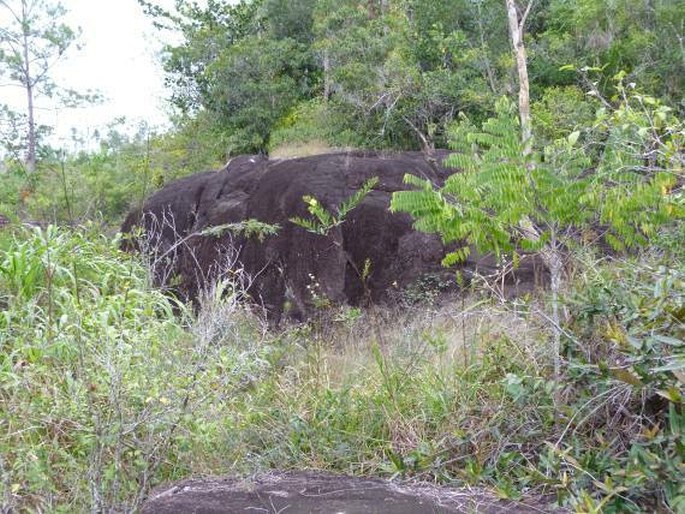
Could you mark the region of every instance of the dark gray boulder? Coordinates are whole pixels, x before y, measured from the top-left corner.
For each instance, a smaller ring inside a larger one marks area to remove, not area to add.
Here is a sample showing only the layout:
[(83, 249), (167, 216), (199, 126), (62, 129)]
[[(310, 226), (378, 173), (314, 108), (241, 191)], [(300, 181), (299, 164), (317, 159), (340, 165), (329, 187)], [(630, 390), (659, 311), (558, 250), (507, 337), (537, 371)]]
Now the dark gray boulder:
[[(393, 214), (388, 209), (392, 193), (407, 188), (402, 179), (407, 172), (441, 184), (449, 172), (440, 165), (446, 152), (428, 158), (420, 152), (389, 153), (367, 152), (349, 152), (273, 161), (260, 156), (242, 156), (232, 160), (222, 170), (194, 175), (169, 184), (148, 199), (141, 210), (130, 213), (122, 228), (123, 232), (134, 232), (134, 226), (143, 226), (149, 234), (143, 246), (140, 240), (129, 241), (129, 245), (152, 254), (159, 285), (173, 286), (184, 298), (193, 299), (211, 277), (229, 248), (236, 253), (234, 263), (243, 268), (252, 279), (248, 292), (251, 298), (264, 306), (272, 320), (280, 319), (286, 304), (291, 306), (290, 315), (305, 317), (311, 312), (315, 294), (333, 303), (361, 304), (366, 301), (382, 301), (427, 273), (450, 274), (440, 264), (445, 250), (438, 236), (416, 232), (408, 215), (401, 213)], [(333, 228), (325, 235), (311, 233), (289, 221), (294, 217), (310, 217), (302, 196), (314, 196), (330, 213), (372, 177), (378, 177), (377, 185), (349, 215), (342, 224)], [(253, 219), (280, 226), (278, 234), (262, 239), (227, 233), (217, 236), (200, 234), (207, 228)], [(362, 271), (368, 260), (371, 272), (362, 280)], [(473, 269), (480, 261), (472, 259), (464, 267)], [(518, 279), (533, 280), (526, 270)]]
[(249, 512), (315, 514), (333, 514), (337, 513), (354, 514), (459, 514), (476, 513), (483, 514), (532, 514), (546, 512), (562, 513), (567, 511), (553, 505), (551, 497), (526, 497), (516, 502), (497, 499), (493, 493), (481, 489), (440, 487), (432, 485), (406, 482), (400, 483), (377, 479), (343, 476), (311, 471), (303, 472), (274, 472), (241, 479), (231, 477), (219, 478), (191, 479), (155, 489), (142, 508), (142, 514), (173, 514), (180, 513), (225, 514)]

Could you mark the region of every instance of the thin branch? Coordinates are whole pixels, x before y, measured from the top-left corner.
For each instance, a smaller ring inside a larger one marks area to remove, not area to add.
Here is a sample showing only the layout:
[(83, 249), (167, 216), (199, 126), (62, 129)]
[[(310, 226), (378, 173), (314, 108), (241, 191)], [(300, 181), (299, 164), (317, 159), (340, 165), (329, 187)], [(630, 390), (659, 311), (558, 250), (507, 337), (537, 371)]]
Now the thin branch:
[(519, 30), (523, 31), (527, 18), (535, 1), (536, 0), (530, 0), (522, 17), (521, 18), (520, 23)]
[(409, 126), (418, 136), (421, 140), (423, 144), (425, 151), (432, 151), (434, 148), (434, 146), (427, 138), (411, 120), (407, 117), (403, 115), (402, 118)]
[(22, 20), (15, 12), (5, 0), (0, 0), (0, 5), (2, 5), (8, 10), (18, 23), (22, 24)]

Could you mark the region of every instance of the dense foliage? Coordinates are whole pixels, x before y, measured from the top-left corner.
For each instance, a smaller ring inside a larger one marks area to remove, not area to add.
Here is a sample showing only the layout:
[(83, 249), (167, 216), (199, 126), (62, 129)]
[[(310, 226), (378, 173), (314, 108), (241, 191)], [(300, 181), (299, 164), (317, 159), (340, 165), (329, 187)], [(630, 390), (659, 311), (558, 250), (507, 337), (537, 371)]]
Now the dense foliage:
[[(445, 147), (447, 127), (460, 111), (478, 122), (493, 113), (495, 100), (517, 88), (502, 1), (389, 0), (301, 0), (286, 3), (276, 0), (244, 0), (233, 6), (214, 1), (205, 8), (178, 2), (176, 13), (154, 8), (154, 2), (142, 2), (159, 23), (182, 32), (182, 44), (168, 46), (165, 65), (175, 104), (184, 111), (212, 113), (207, 121), (232, 137), (227, 152), (269, 152), (279, 141), (278, 132), (296, 127), (308, 138), (314, 123), (316, 135), (335, 147), (346, 145), (397, 148)], [(613, 88), (612, 77), (620, 71), (627, 73), (626, 82), (638, 82), (648, 94), (666, 101), (681, 112), (685, 72), (682, 45), (685, 7), (681, 0), (664, 0), (645, 2), (552, 0), (535, 4), (526, 27), (534, 108), (547, 118), (546, 129), (553, 127), (548, 117), (554, 117), (553, 138), (572, 128), (593, 101), (581, 93), (592, 87), (594, 93), (610, 99)]]
[[(532, 140), (522, 141), (516, 109), (505, 97), (496, 104), (497, 117), (488, 119), (479, 130), (466, 119), (451, 127), (451, 148), (456, 151), (444, 162), (461, 170), (447, 178), (443, 186), (436, 189), (430, 181), (408, 174), (405, 181), (419, 187), (419, 191), (401, 191), (393, 194), (391, 210), (409, 212), (415, 219), (415, 227), (421, 231), (439, 233), (446, 243), (458, 242), (459, 247), (444, 258), (443, 263), (449, 265), (464, 261), (474, 247), (479, 253), (492, 253), (501, 261), (511, 260), (516, 268), (522, 251), (537, 252), (550, 274), (555, 353), (559, 353), (561, 333), (558, 301), (565, 262), (581, 244), (586, 247), (608, 245), (616, 251), (644, 246), (663, 228), (683, 221), (685, 208), (679, 182), (685, 163), (681, 150), (685, 141), (685, 125), (653, 98), (629, 92), (619, 83), (618, 88), (624, 100), (615, 110), (600, 109), (595, 124), (577, 130), (539, 149)], [(578, 145), (581, 136), (592, 145)], [(559, 376), (561, 364), (557, 362), (554, 375)]]
[[(1, 409), (0, 464), (3, 511), (136, 511), (152, 483), (165, 476), (174, 477), (190, 463), (180, 456), (194, 444), (187, 439), (189, 430), (202, 430), (203, 419), (198, 413), (238, 386), (242, 374), (260, 368), (260, 358), (247, 347), (217, 344), (231, 333), (230, 325), (213, 325), (211, 318), (202, 322), (179, 304), (150, 287), (146, 267), (118, 249), (119, 240), (101, 236), (95, 226), (87, 230), (62, 230), (50, 225), (46, 230), (19, 231), (4, 242), (0, 265), (0, 387)], [(226, 297), (221, 305), (226, 309), (210, 315), (234, 320), (236, 304)], [(240, 329), (253, 336), (247, 325)], [(226, 284), (227, 296), (233, 290)]]
[(271, 469), (324, 469), (347, 473), (410, 477), (494, 488), (501, 497), (517, 498), (525, 491), (547, 492), (582, 512), (678, 511), (683, 507), (684, 363), (685, 269), (668, 265), (683, 254), (655, 254), (606, 266), (589, 263), (567, 291), (569, 315), (565, 353), (568, 363), (560, 423), (554, 402), (545, 331), (535, 320), (536, 302), (520, 306), (515, 313), (476, 295), (461, 302), (461, 311), (424, 305), (393, 312), (346, 310), (322, 303), (322, 316), (310, 325), (265, 333), (258, 319), (235, 302), (241, 285), (235, 278), (209, 292), (195, 315), (149, 287), (145, 266), (94, 231), (50, 228), (5, 234), (0, 269), (0, 391), (3, 408), (0, 414), (0, 496), (4, 509), (62, 512), (129, 511), (138, 506), (152, 484), (194, 473), (246, 473)]
[(21, 161), (7, 159), (5, 170), (0, 171), (0, 214), (14, 220), (50, 221), (75, 224), (98, 218), (106, 223), (119, 223), (130, 208), (140, 205), (148, 195), (168, 182), (185, 175), (216, 168), (222, 164), (211, 156), (220, 153), (222, 138), (197, 121), (187, 120), (184, 129), (170, 134), (156, 134), (147, 126), (130, 127), (122, 126), (125, 120), (119, 120), (106, 127), (102, 134), (96, 134), (95, 140), (83, 144), (96, 148), (75, 153), (48, 150), (38, 164), (36, 173), (28, 175)]
[[(236, 3), (213, 0), (205, 5), (178, 1), (167, 11), (152, 1), (139, 1), (164, 36), (173, 32), (176, 43), (167, 45), (163, 59), (171, 101), (177, 110), (172, 134), (134, 136), (125, 150), (136, 159), (113, 158), (122, 142), (103, 137), (111, 163), (97, 167), (100, 179), (114, 186), (102, 188), (135, 204), (151, 189), (174, 177), (219, 165), (235, 154), (262, 152), (285, 156), (335, 147), (426, 149), (448, 146), (450, 127), (464, 115), (476, 126), (494, 115), (497, 100), (516, 91), (517, 85), (504, 8), (500, 0), (458, 1), (436, 0), (297, 0), (246, 0)], [(682, 0), (656, 0), (648, 2), (552, 0), (534, 3), (525, 25), (525, 41), (528, 52), (534, 132), (541, 148), (594, 123), (599, 108), (611, 112), (623, 102), (613, 79), (622, 73), (624, 85), (637, 84), (642, 94), (670, 107), (676, 116), (683, 117), (684, 62), (682, 45), (685, 10)], [(5, 164), (2, 210), (7, 214), (19, 211), (24, 216), (80, 219), (78, 200), (92, 198), (93, 186), (74, 189), (70, 215), (63, 187), (71, 175), (80, 187), (84, 160), (46, 147), (39, 148), (38, 175), (27, 179), (21, 150), (26, 143), (16, 113), (8, 113), (0, 137), (13, 151), (6, 156), (20, 167)], [(106, 209), (105, 218), (119, 217), (125, 208), (99, 204), (87, 212)], [(579, 142), (596, 145), (599, 133)], [(135, 191), (131, 195), (131, 177), (136, 177)]]

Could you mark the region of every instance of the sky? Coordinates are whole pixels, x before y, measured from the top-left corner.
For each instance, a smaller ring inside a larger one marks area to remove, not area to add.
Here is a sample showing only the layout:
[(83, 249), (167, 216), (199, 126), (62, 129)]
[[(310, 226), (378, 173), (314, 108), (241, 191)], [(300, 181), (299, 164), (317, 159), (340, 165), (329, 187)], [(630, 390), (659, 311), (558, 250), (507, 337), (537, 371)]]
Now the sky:
[[(70, 11), (64, 20), (70, 27), (81, 27), (80, 50), (72, 47), (63, 59), (53, 69), (52, 76), (57, 84), (81, 91), (92, 89), (99, 91), (106, 100), (100, 105), (89, 105), (74, 109), (60, 108), (48, 99), (37, 99), (37, 116), (39, 122), (54, 127), (51, 143), (69, 150), (81, 149), (71, 139), (72, 126), (87, 142), (97, 129), (102, 133), (107, 124), (119, 117), (126, 117), (128, 126), (132, 128), (143, 122), (160, 130), (168, 125), (167, 107), (159, 53), (162, 47), (160, 36), (135, 0), (62, 0), (62, 4)], [(1, 100), (19, 110), (25, 109), (23, 91), (5, 87), (0, 90)], [(162, 0), (159, 4), (172, 4), (173, 0)]]

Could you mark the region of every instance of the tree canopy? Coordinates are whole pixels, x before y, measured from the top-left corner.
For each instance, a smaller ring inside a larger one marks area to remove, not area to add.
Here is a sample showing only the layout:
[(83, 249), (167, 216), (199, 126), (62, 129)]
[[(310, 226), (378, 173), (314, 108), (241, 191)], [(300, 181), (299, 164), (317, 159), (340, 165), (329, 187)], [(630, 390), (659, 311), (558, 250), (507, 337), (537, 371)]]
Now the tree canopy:
[(4, 146), (13, 153), (22, 150), (26, 153), (25, 161), (27, 170), (33, 172), (36, 166), (38, 141), (41, 131), (48, 129), (37, 125), (35, 117), (35, 97), (44, 96), (51, 97), (58, 96), (63, 103), (70, 104), (83, 100), (84, 96), (70, 89), (59, 87), (51, 77), (52, 68), (77, 41), (79, 31), (66, 24), (63, 20), (66, 10), (62, 3), (45, 0), (1, 0), (0, 11), (4, 25), (0, 30), (0, 79), (7, 80), (9, 84), (21, 88), (26, 96), (26, 110), (21, 113), (12, 112), (7, 105), (0, 105), (4, 124), (8, 126), (3, 138)]
[[(363, 2), (356, 0), (243, 0), (236, 4), (212, 0), (204, 7), (177, 1), (175, 11), (165, 11), (150, 1), (140, 0), (159, 27), (176, 29), (183, 41), (166, 47), (165, 68), (174, 103), (182, 112), (208, 111), (214, 128), (231, 135), (228, 153), (269, 152), (283, 129), (292, 137), (301, 131), (305, 139), (313, 124), (331, 146), (430, 149), (447, 145), (447, 128), (461, 111), (478, 122), (492, 116), (497, 99), (516, 90), (516, 75), (507, 29), (507, 14), (500, 0), (370, 0)], [(612, 77), (619, 71), (626, 72), (626, 83), (637, 82), (646, 93), (683, 111), (682, 91), (685, 84), (685, 6), (682, 0), (656, 0), (645, 2), (548, 0), (534, 3), (526, 22), (532, 109), (538, 124), (555, 117), (554, 131), (541, 127), (549, 139), (573, 131), (573, 120), (563, 113), (594, 111), (595, 100), (587, 91), (613, 101)]]

